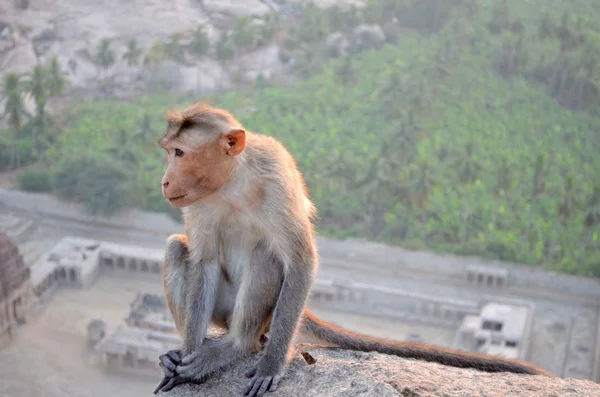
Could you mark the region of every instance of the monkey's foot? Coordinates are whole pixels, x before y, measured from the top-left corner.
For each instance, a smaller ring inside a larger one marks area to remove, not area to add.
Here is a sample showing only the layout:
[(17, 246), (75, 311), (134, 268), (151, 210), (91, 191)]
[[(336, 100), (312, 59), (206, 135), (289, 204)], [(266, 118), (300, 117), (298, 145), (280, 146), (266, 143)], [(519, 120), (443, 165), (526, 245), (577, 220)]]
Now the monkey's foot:
[(241, 350), (234, 347), (232, 342), (228, 340), (219, 340), (208, 344), (204, 344), (196, 351), (186, 356), (181, 360), (181, 364), (176, 367), (176, 372), (181, 376), (193, 379), (203, 380), (213, 373), (229, 365), (245, 356)]
[(159, 356), (159, 366), (163, 373), (163, 378), (157, 387), (153, 392), (155, 394), (162, 390), (163, 391), (169, 390), (177, 385), (186, 382), (182, 378), (177, 376), (175, 372), (176, 367), (181, 361), (181, 354), (179, 350), (171, 350), (166, 353)]
[(197, 380), (183, 377), (179, 375), (174, 375), (176, 376), (170, 377), (165, 376), (154, 391), (153, 394), (157, 394), (162, 391), (162, 392), (166, 392), (178, 385), (185, 383), (201, 384), (207, 379), (203, 379)]
[(261, 397), (268, 391), (272, 392), (276, 390), (283, 376), (282, 371), (270, 368), (261, 368), (260, 361), (259, 364), (251, 368), (245, 373), (246, 377), (251, 378), (244, 391), (244, 396), (255, 397)]
[(178, 350), (171, 350), (166, 353), (159, 356), (159, 367), (161, 368), (164, 377), (172, 378), (175, 374), (175, 370), (177, 366), (181, 363), (181, 352)]

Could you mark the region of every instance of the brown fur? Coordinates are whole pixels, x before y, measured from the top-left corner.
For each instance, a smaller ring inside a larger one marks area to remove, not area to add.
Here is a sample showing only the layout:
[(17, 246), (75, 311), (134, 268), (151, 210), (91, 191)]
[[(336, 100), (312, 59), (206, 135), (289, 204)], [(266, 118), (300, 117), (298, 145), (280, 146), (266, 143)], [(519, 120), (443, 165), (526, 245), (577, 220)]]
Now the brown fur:
[[(274, 391), (286, 368), (295, 334), (300, 330), (331, 344), (354, 350), (373, 351), (491, 372), (503, 371), (532, 374), (551, 374), (531, 364), (507, 359), (457, 351), (416, 343), (390, 341), (350, 332), (317, 318), (304, 307), (319, 263), (312, 220), (317, 215), (303, 178), (292, 155), (276, 139), (247, 131), (229, 112), (200, 103), (180, 112), (173, 111), (168, 114), (168, 130), (158, 143), (167, 151), (168, 164), (163, 181), (163, 195), (175, 206), (183, 209), (185, 224), (185, 236), (171, 236), (167, 244), (164, 272), (166, 300), (184, 340), (181, 351), (165, 353), (160, 359), (165, 377), (157, 389), (167, 390), (185, 381), (202, 381), (206, 376), (259, 349), (261, 337), (268, 329), (270, 334), (263, 355), (248, 375), (252, 378), (246, 391), (252, 397), (262, 396), (267, 390)], [(203, 341), (210, 320), (227, 328), (228, 334), (218, 343)]]

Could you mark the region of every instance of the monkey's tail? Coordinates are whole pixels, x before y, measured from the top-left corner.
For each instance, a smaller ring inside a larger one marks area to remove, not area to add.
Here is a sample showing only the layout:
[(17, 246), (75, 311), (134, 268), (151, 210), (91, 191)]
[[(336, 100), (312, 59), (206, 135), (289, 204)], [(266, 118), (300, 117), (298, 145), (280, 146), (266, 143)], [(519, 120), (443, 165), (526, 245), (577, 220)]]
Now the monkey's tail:
[(306, 308), (303, 315), (302, 330), (323, 341), (345, 349), (367, 352), (373, 351), (385, 354), (439, 363), (444, 365), (462, 368), (472, 368), (487, 372), (507, 372), (536, 375), (544, 375), (553, 377), (554, 375), (545, 370), (530, 363), (518, 360), (467, 352), (416, 342), (404, 342), (384, 339), (358, 333), (344, 329), (319, 318)]

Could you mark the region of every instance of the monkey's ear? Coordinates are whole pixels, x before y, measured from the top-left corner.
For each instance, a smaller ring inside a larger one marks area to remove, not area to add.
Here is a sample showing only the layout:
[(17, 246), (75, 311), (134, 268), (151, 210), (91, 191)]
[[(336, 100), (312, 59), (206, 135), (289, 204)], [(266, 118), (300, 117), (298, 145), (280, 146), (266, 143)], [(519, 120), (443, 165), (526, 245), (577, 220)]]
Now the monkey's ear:
[(244, 149), (246, 145), (246, 135), (245, 130), (241, 129), (235, 129), (223, 134), (221, 139), (221, 143), (225, 150), (226, 154), (234, 156), (240, 154)]

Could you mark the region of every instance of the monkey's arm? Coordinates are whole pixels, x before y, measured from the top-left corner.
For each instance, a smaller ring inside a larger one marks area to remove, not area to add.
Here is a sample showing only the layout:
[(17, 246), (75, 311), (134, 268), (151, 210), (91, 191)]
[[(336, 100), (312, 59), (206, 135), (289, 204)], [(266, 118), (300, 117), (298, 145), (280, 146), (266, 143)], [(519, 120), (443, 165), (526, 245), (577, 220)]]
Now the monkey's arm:
[(215, 304), (219, 275), (219, 267), (215, 260), (205, 263), (194, 264), (189, 261), (186, 235), (171, 235), (167, 244), (164, 272), (164, 286), (167, 303), (182, 337), (182, 345), (181, 350), (172, 350), (159, 357), (159, 365), (163, 372), (164, 377), (155, 390), (155, 394), (162, 390), (167, 390), (181, 383), (189, 381), (176, 374), (176, 368), (181, 362), (182, 357), (196, 350), (203, 342), (210, 322)]
[(270, 329), (270, 334), (265, 347), (265, 351), (255, 367), (249, 370), (246, 375), (251, 378), (243, 394), (253, 397), (263, 396), (267, 391), (275, 391), (285, 371), (289, 358), (289, 354), (292, 341), (298, 327), (309, 294), (310, 286), (313, 281), (316, 257), (311, 241), (301, 241), (294, 245), (292, 260), (285, 269), (283, 282), (275, 308)]
[[(188, 260), (189, 251), (187, 241), (187, 236), (182, 234), (172, 234), (167, 240), (165, 251), (165, 257), (163, 267), (163, 284), (166, 302), (176, 326), (180, 333), (184, 326), (185, 285), (185, 274), (189, 265)], [(159, 366), (163, 373), (163, 379), (154, 391), (154, 395), (169, 382), (175, 375), (176, 366), (180, 364), (181, 360), (181, 354), (180, 350), (171, 350), (159, 356)]]

